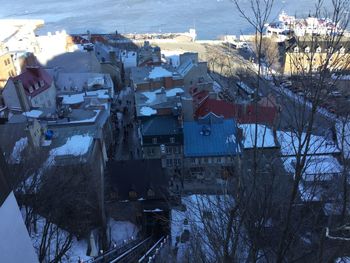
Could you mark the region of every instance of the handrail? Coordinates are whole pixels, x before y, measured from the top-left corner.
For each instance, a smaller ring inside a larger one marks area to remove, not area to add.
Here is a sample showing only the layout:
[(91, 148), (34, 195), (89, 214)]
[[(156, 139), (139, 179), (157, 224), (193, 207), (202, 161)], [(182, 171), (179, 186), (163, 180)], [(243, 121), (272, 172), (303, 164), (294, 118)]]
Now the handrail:
[(138, 248), (139, 247), (143, 244), (150, 240), (153, 237), (149, 237), (145, 239), (141, 242), (135, 246), (134, 246), (120, 255), (116, 258), (114, 260), (110, 261), (110, 263), (114, 263), (117, 262), (117, 261), (122, 259), (131, 252)]
[(159, 243), (165, 239), (165, 237), (163, 236), (147, 251), (138, 261), (140, 263), (154, 250)]
[(140, 238), (138, 238), (138, 239), (130, 241), (129, 243), (124, 243), (116, 247), (114, 247), (108, 251), (94, 258), (93, 258), (83, 262), (85, 263), (92, 263), (105, 262), (113, 253), (117, 253), (119, 254), (123, 252), (136, 244), (142, 240), (144, 240)]

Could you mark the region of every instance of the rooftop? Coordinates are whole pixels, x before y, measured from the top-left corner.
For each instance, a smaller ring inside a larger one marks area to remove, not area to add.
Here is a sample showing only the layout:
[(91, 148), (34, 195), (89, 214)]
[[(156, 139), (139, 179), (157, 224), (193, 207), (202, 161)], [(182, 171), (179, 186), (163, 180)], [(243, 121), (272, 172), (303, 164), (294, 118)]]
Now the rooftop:
[(177, 94), (181, 94), (185, 91), (180, 87), (167, 90), (163, 88), (152, 91), (140, 92), (135, 92), (135, 100), (136, 106), (137, 116), (149, 116), (153, 115), (157, 113), (157, 109), (164, 108), (170, 108), (179, 107), (178, 103), (180, 103), (180, 99), (176, 97)]
[(134, 84), (138, 84), (147, 83), (152, 79), (164, 78), (165, 77), (182, 78), (171, 65), (164, 65), (163, 66), (151, 67), (153, 66), (137, 67), (132, 67), (131, 70), (131, 78), (134, 83)]
[(180, 124), (176, 116), (171, 116), (165, 115), (167, 116), (154, 116), (142, 123), (142, 132), (143, 136), (148, 136), (167, 135), (174, 135), (182, 133)]
[(184, 122), (184, 153), (186, 157), (218, 156), (237, 155), (238, 147), (236, 137), (237, 131), (235, 127), (235, 123), (233, 119), (223, 119), (211, 113), (200, 121), (192, 122)]
[(27, 67), (25, 72), (15, 77), (11, 78), (14, 82), (18, 80), (22, 82), (25, 92), (28, 96), (35, 96), (39, 94), (49, 88), (52, 84), (53, 80), (51, 76), (42, 68), (38, 67)]
[[(273, 131), (269, 128), (263, 125), (257, 125), (257, 142), (256, 144), (258, 148), (273, 148), (277, 147), (277, 146), (274, 139)], [(243, 129), (243, 145), (245, 149), (254, 148), (255, 142), (255, 133), (256, 129), (255, 124), (242, 124), (238, 126)]]

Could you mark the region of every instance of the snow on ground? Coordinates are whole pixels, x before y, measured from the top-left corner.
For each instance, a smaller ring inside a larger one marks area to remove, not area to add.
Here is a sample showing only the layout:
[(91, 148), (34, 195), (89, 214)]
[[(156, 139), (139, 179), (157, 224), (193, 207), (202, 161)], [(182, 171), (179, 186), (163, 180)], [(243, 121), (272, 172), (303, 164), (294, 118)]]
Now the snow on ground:
[(172, 65), (172, 66), (176, 68), (177, 67), (180, 65), (180, 55), (184, 53), (184, 51), (176, 50), (161, 50), (162, 55), (167, 59), (168, 63)]
[(142, 108), (141, 106), (140, 113), (144, 116), (149, 116), (153, 115), (157, 113), (157, 111), (150, 107), (144, 106)]
[(26, 137), (19, 139), (15, 144), (9, 159), (9, 162), (12, 164), (19, 164), (21, 160), (21, 154), (24, 149), (25, 149), (28, 144), (28, 138)]
[(172, 72), (171, 72), (167, 70), (162, 67), (154, 67), (150, 73), (149, 75), (149, 79), (154, 79), (166, 77), (170, 77), (172, 76)]
[[(85, 240), (78, 240), (74, 235), (73, 237), (71, 247), (62, 259), (62, 263), (77, 263), (79, 259), (86, 261), (92, 258), (92, 257), (86, 255), (87, 250), (88, 246), (88, 242)], [(46, 256), (52, 260), (54, 256), (56, 248), (56, 238), (61, 243), (65, 241), (69, 234), (68, 232), (58, 227), (54, 224), (51, 224), (49, 229), (48, 236), (52, 233), (52, 238), (46, 243), (50, 246), (51, 254)], [(39, 216), (37, 221), (36, 228), (37, 232), (34, 232), (34, 226), (32, 226), (31, 237), (34, 248), (37, 250), (39, 250), (42, 239), (45, 223), (46, 225), (46, 218)], [(22, 214), (26, 214), (23, 212), (22, 210)]]
[[(227, 226), (227, 214), (222, 211), (230, 211), (234, 204), (232, 197), (225, 195), (191, 195), (186, 197), (182, 197), (182, 204), (186, 206), (185, 210), (171, 210), (171, 228), (172, 246), (178, 247), (177, 258), (179, 262), (183, 262), (183, 257), (190, 246), (190, 243), (196, 242), (197, 246), (199, 242), (203, 250), (208, 258), (215, 259), (215, 255), (208, 242), (208, 238), (205, 234), (205, 230), (204, 221), (210, 221), (216, 232), (219, 233), (226, 230)], [(241, 241), (238, 246), (242, 254), (246, 254), (246, 247)], [(186, 232), (189, 233), (189, 241), (186, 237)], [(244, 229), (241, 229), (243, 239), (244, 233)], [(239, 220), (237, 217), (237, 223)]]
[(23, 112), (22, 114), (27, 117), (36, 118), (40, 117), (40, 116), (43, 112), (39, 110), (32, 110), (28, 112)]
[[(263, 125), (257, 125), (257, 147), (266, 147), (264, 148), (272, 147), (276, 147), (272, 130), (269, 128)], [(255, 144), (255, 124), (241, 124), (239, 127), (243, 129), (243, 133), (244, 141), (243, 139), (244, 148), (253, 148)]]
[[(336, 145), (333, 141), (327, 139), (321, 136), (311, 135), (309, 147), (310, 148), (305, 150), (306, 143), (302, 149), (304, 153), (307, 150), (307, 154), (331, 154), (340, 152)], [(291, 156), (295, 155), (299, 147), (299, 140), (297, 134), (291, 132), (281, 131), (277, 131), (277, 138), (281, 146), (282, 155), (287, 156)], [(302, 133), (301, 138), (301, 143), (303, 143), (306, 137), (306, 133)]]
[(87, 152), (93, 140), (93, 138), (86, 134), (84, 135), (75, 135), (67, 139), (67, 142), (63, 145), (59, 147), (55, 148), (50, 151), (50, 156), (55, 157), (55, 156), (70, 155), (78, 156), (83, 155)]
[(213, 84), (213, 91), (216, 93), (218, 93), (222, 91), (222, 87), (221, 86), (218, 82), (214, 81)]
[(324, 191), (323, 188), (315, 184), (313, 184), (309, 186), (305, 185), (302, 183), (300, 183), (298, 187), (300, 195), (302, 201), (307, 202), (319, 201), (322, 199), (322, 195)]
[[(163, 89), (159, 89), (152, 91), (142, 92), (143, 95), (147, 97), (147, 99), (148, 99), (146, 103), (148, 104), (152, 104), (156, 99), (156, 94), (161, 92), (162, 90)], [(185, 91), (181, 88), (172, 88), (174, 89), (166, 90), (165, 89), (166, 97), (171, 97), (176, 96), (177, 93), (182, 93)]]
[(126, 242), (131, 239), (135, 239), (139, 231), (136, 225), (128, 221), (115, 221), (114, 219), (110, 218), (108, 222), (108, 226), (111, 232), (111, 240), (114, 244), (118, 245)]

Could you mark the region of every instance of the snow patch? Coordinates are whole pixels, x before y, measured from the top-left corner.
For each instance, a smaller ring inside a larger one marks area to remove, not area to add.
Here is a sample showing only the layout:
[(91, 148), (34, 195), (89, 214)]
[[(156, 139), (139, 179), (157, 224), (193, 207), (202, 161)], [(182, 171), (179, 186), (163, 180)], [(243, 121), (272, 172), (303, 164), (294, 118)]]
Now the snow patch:
[(158, 113), (157, 112), (157, 111), (150, 107), (144, 106), (142, 108), (141, 106), (140, 113), (144, 116), (150, 116)]
[(28, 138), (26, 137), (19, 139), (15, 144), (12, 152), (9, 159), (9, 163), (14, 164), (19, 164), (21, 160), (21, 154), (23, 150), (27, 147), (28, 143)]
[(50, 151), (50, 156), (54, 156), (52, 157), (58, 156), (69, 155), (80, 156), (85, 154), (88, 150), (93, 140), (92, 136), (86, 135), (75, 135), (71, 137), (70, 137), (65, 144), (59, 147), (55, 148)]
[(167, 70), (162, 67), (154, 67), (150, 73), (149, 76), (150, 79), (154, 79), (166, 77), (172, 77), (172, 72), (171, 72)]
[(36, 118), (40, 117), (40, 116), (43, 112), (39, 110), (32, 110), (28, 112), (23, 112), (22, 114), (27, 117)]

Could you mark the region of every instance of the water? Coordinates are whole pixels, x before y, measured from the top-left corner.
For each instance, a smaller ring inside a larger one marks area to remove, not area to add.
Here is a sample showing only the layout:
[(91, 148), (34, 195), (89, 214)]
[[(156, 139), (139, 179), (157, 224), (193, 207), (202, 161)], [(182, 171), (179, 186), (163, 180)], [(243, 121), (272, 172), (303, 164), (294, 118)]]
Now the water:
[[(0, 18), (45, 19), (45, 26), (40, 33), (65, 29), (69, 33), (82, 33), (88, 31), (105, 33), (118, 31), (122, 33), (169, 32), (184, 32), (191, 28), (196, 28), (199, 39), (216, 39), (219, 35), (230, 34), (246, 34), (252, 32), (252, 27), (240, 16), (233, 3), (229, 0), (101, 0), (97, 1), (87, 0), (74, 1), (70, 0), (0, 0)], [(315, 0), (276, 0), (270, 20), (277, 19), (279, 13), (282, 9), (291, 15), (305, 16), (315, 7)], [(248, 0), (240, 0), (243, 9), (249, 11)]]

